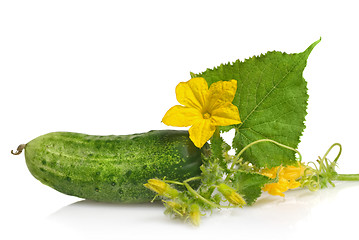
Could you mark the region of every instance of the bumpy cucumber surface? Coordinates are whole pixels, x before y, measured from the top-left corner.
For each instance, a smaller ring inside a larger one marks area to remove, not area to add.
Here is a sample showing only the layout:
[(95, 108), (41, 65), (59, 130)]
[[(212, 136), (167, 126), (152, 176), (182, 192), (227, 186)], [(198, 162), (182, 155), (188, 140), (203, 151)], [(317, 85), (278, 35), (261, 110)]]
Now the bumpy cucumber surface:
[(154, 130), (146, 133), (127, 135), (98, 136), (67, 132), (55, 132), (46, 134), (34, 139), (25, 145), (25, 158), (28, 167), (33, 176), (43, 183), (63, 193), (91, 200), (111, 202), (146, 202), (154, 198), (154, 193), (142, 186), (151, 178), (165, 178), (181, 181), (191, 177), (200, 175), (201, 155), (201, 150), (194, 146), (189, 137), (187, 131), (165, 130)]

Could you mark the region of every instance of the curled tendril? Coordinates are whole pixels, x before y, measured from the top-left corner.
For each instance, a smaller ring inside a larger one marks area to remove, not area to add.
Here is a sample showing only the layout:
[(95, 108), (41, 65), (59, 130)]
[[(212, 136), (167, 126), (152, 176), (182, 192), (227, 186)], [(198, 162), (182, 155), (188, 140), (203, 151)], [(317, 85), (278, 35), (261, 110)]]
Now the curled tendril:
[[(303, 176), (300, 181), (302, 187), (307, 187), (311, 191), (316, 191), (321, 188), (327, 187), (328, 183), (333, 186), (335, 186), (332, 181), (336, 178), (338, 174), (335, 170), (337, 163), (342, 151), (342, 147), (339, 143), (335, 143), (328, 149), (322, 158), (320, 156), (316, 162), (308, 162), (308, 167), (305, 171)], [(339, 146), (339, 151), (334, 161), (330, 161), (327, 157), (330, 152), (335, 146)], [(311, 164), (314, 167), (310, 167)]]
[(309, 164), (313, 164), (315, 169), (308, 167), (304, 172), (304, 174), (300, 181), (301, 185), (302, 188), (306, 187), (311, 191), (315, 191), (319, 190), (320, 186), (320, 179), (318, 174), (314, 174), (312, 173), (317, 173), (319, 170), (315, 164), (314, 162), (309, 162), (308, 165), (309, 166)]

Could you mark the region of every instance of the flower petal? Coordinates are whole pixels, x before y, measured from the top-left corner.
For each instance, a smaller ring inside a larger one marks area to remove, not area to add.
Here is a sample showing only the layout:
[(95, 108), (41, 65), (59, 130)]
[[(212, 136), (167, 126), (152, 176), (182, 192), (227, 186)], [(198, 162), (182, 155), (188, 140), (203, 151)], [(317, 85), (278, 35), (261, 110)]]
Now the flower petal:
[(215, 131), (216, 127), (211, 123), (210, 119), (203, 119), (203, 120), (196, 122), (189, 130), (189, 136), (192, 141), (196, 147), (200, 148), (211, 138)]
[(300, 187), (301, 183), (300, 185), (300, 182), (294, 180), (290, 180), (288, 186), (289, 189), (292, 189)]
[(169, 109), (166, 113), (162, 120), (163, 123), (170, 126), (185, 127), (193, 125), (197, 121), (202, 119), (202, 115), (201, 114), (197, 109), (193, 108), (186, 107), (178, 105), (176, 105)]
[(178, 102), (185, 106), (195, 108), (201, 111), (203, 109), (208, 92), (208, 85), (205, 79), (203, 78), (193, 78), (188, 81), (179, 83), (176, 88), (176, 97)]
[(209, 89), (207, 106), (206, 107), (207, 111), (211, 112), (221, 104), (224, 102), (228, 102), (232, 103), (233, 100), (237, 89), (237, 81), (235, 80), (232, 80), (228, 81), (219, 81), (212, 84)]
[(240, 120), (238, 108), (236, 106), (229, 102), (226, 103), (221, 105), (220, 108), (214, 109), (211, 113), (211, 119), (212, 123), (216, 126), (226, 126), (234, 124), (238, 124), (242, 122)]
[(285, 192), (289, 189), (289, 184), (287, 180), (285, 179), (281, 179), (281, 177), (277, 183), (273, 183), (267, 184), (263, 187), (263, 191), (267, 191), (269, 194), (274, 195), (278, 195), (283, 197), (286, 196), (282, 193)]
[(301, 167), (289, 166), (288, 166), (284, 168), (284, 175), (283, 173), (284, 178), (292, 180), (295, 180), (301, 177), (304, 173), (304, 172)]

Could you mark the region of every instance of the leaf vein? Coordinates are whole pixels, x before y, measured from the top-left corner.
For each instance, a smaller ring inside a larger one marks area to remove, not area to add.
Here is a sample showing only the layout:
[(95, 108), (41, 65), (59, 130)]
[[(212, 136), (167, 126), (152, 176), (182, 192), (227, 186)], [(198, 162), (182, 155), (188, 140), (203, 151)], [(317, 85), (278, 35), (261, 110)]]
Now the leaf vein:
[(303, 57), (299, 57), (301, 58), (294, 64), (293, 63), (293, 67), (288, 71), (286, 73), (278, 83), (273, 86), (270, 90), (263, 98), (252, 110), (246, 117), (242, 122), (244, 124), (246, 121), (256, 110), (268, 97), (281, 82), (283, 82), (283, 80), (287, 78), (287, 76), (295, 69), (301, 60), (302, 62)]

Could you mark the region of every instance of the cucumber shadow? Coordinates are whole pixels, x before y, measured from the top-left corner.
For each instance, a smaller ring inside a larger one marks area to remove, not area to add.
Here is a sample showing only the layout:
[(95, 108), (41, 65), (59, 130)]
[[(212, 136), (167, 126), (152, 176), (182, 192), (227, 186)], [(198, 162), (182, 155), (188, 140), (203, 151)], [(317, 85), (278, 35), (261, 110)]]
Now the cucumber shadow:
[[(249, 229), (260, 228), (268, 232), (275, 232), (279, 225), (284, 229), (295, 229), (298, 224), (307, 223), (312, 223), (313, 216), (319, 219), (318, 213), (338, 209), (338, 204), (342, 203), (343, 199), (347, 199), (358, 193), (359, 187), (358, 182), (336, 182), (336, 187), (331, 187), (313, 192), (303, 189), (294, 189), (287, 192), (284, 198), (264, 193), (254, 205), (239, 209), (226, 209), (218, 212), (214, 211), (212, 217), (203, 217), (203, 223), (207, 222), (209, 229), (221, 222), (231, 224), (234, 220), (241, 230), (245, 233), (247, 226)], [(94, 234), (107, 233), (117, 234), (120, 231), (139, 233), (138, 229), (145, 228), (149, 228), (159, 232), (163, 231), (163, 225), (173, 230), (183, 230), (191, 226), (180, 221), (173, 221), (163, 214), (164, 208), (161, 201), (156, 201), (153, 203), (106, 203), (87, 200), (81, 200), (61, 208), (47, 217), (46, 221), (56, 229), (60, 226), (71, 231)]]
[(105, 231), (115, 227), (119, 230), (119, 226), (126, 226), (140, 224), (144, 224), (155, 221), (161, 222), (168, 221), (167, 217), (163, 213), (163, 205), (161, 201), (156, 201), (152, 203), (111, 203), (99, 202), (88, 200), (82, 200), (68, 205), (49, 215), (46, 220), (52, 224), (60, 225), (66, 228), (76, 229), (76, 231)]
[[(85, 200), (85, 199), (73, 203), (66, 206), (63, 208), (73, 208), (82, 207), (101, 208), (109, 208), (113, 207), (120, 208), (137, 207), (135, 208), (142, 207), (147, 207), (145, 208), (152, 207), (159, 207), (163, 205), (161, 201), (157, 200), (153, 202), (135, 203), (118, 203), (104, 202), (100, 202), (92, 200)], [(59, 211), (63, 209), (62, 207)]]

